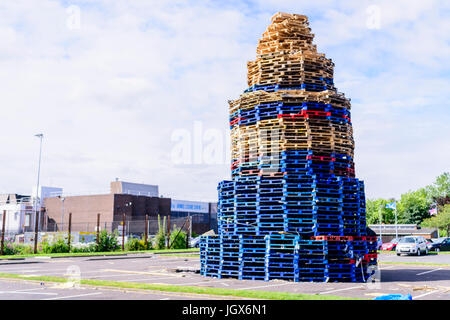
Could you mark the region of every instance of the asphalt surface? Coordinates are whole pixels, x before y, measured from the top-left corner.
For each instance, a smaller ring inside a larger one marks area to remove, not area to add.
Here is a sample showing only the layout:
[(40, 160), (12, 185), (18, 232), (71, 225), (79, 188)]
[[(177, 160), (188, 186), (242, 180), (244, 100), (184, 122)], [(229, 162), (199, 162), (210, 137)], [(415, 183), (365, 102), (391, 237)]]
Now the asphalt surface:
[(450, 253), (442, 253), (438, 254), (434, 253), (431, 253), (426, 256), (405, 255), (397, 256), (395, 252), (383, 252), (379, 257), (379, 261), (386, 262), (412, 263), (427, 263), (446, 264), (450, 264)]
[(82, 286), (78, 287), (68, 286), (64, 284), (46, 283), (41, 283), (33, 281), (11, 280), (0, 280), (0, 300), (86, 300), (90, 299), (103, 300), (190, 300), (203, 300), (204, 298), (192, 295), (181, 295), (169, 293), (161, 293), (147, 292), (139, 290), (117, 289), (118, 290)]
[[(126, 257), (89, 257), (43, 259), (29, 258), (19, 261), (0, 261), (0, 272), (20, 274), (28, 276), (55, 276), (68, 278), (68, 282), (62, 284), (40, 283), (18, 280), (0, 280), (0, 299), (158, 299), (221, 299), (221, 297), (207, 296), (202, 295), (139, 291), (119, 289), (114, 290), (81, 286), (77, 288), (77, 279), (93, 279), (126, 282), (149, 283), (248, 290), (255, 290), (328, 295), (371, 299), (384, 294), (411, 294), (414, 300), (425, 300), (429, 299), (450, 300), (450, 254), (443, 254), (418, 257), (408, 256), (398, 257), (394, 254), (383, 254), (379, 255), (381, 280), (374, 283), (299, 283), (277, 280), (267, 282), (261, 281), (210, 278), (202, 276), (195, 272), (199, 269), (199, 257), (176, 257), (167, 255), (143, 254)], [(438, 263), (443, 265), (423, 265), (422, 263)], [(395, 264), (404, 262), (413, 264)]]

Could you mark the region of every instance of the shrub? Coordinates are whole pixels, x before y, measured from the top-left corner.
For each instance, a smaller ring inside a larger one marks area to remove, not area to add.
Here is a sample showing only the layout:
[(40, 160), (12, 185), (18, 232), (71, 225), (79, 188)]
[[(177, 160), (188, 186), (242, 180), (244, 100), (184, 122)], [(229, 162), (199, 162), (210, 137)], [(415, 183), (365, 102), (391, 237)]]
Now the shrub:
[(17, 254), (18, 251), (14, 244), (15, 243), (13, 243), (9, 241), (5, 241), (3, 251), (4, 255), (13, 255)]
[(20, 255), (24, 255), (33, 254), (34, 252), (33, 246), (32, 245), (20, 244), (15, 244), (15, 248), (17, 251), (16, 255), (17, 254)]
[(161, 233), (159, 233), (155, 236), (154, 241), (154, 243), (153, 247), (158, 250), (165, 249), (166, 247), (166, 235)]
[(101, 252), (116, 251), (120, 248), (119, 247), (116, 233), (109, 233), (105, 230), (102, 230), (99, 235), (99, 244), (97, 250), (97, 251)]
[(69, 247), (66, 241), (66, 239), (58, 239), (53, 243), (49, 244), (48, 242), (44, 242), (43, 244), (42, 251), (44, 253), (68, 253), (69, 251)]
[(125, 249), (128, 251), (135, 251), (146, 250), (148, 249), (145, 244), (145, 242), (144, 240), (140, 240), (136, 238), (133, 238), (128, 241), (127, 241), (125, 245)]
[(163, 220), (163, 224), (161, 224), (160, 217), (158, 214), (158, 223), (159, 229), (154, 239), (154, 243), (153, 247), (158, 250), (167, 248), (166, 247), (166, 230), (165, 225), (166, 225), (165, 221), (166, 221), (164, 216)]
[(174, 228), (170, 236), (170, 248), (173, 249), (185, 249), (186, 247), (186, 232), (181, 230), (180, 228)]
[(73, 245), (72, 244), (70, 252), (75, 253), (83, 253), (96, 252), (97, 250), (97, 244), (95, 243), (78, 243)]

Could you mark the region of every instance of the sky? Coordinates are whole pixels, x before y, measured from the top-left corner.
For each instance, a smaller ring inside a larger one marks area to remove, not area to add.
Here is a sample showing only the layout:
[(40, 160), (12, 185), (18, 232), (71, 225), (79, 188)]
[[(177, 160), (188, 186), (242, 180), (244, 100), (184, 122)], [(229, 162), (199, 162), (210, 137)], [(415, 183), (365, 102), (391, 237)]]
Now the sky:
[(159, 185), (160, 195), (177, 199), (217, 201), (217, 182), (230, 178), (229, 153), (228, 100), (236, 99), (246, 88), (246, 62), (255, 59), (257, 41), (270, 22), (270, 17), (278, 11), (308, 15), (317, 48), (335, 63), (335, 84), (352, 102), (352, 121), (354, 129), (356, 176), (365, 181), (367, 198), (398, 197), (403, 193), (432, 183), (438, 175), (450, 169), (450, 71), (450, 4), (446, 1), (363, 0), (333, 1), (271, 0), (259, 1), (193, 1), (113, 0), (57, 1), (4, 0), (0, 4), (0, 93), (2, 99), (0, 121), (0, 193), (30, 193), (37, 180), (39, 141), (35, 134), (44, 133), (40, 182), (44, 185), (64, 188), (66, 194), (109, 193), (109, 183), (116, 178), (125, 181)]

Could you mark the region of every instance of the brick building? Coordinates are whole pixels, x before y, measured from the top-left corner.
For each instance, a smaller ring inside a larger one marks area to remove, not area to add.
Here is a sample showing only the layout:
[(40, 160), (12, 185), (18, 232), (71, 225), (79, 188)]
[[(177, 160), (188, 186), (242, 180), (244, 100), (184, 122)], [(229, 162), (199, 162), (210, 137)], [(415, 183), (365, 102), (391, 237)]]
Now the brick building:
[(117, 229), (121, 222), (125, 213), (126, 221), (132, 223), (132, 228), (134, 232), (142, 232), (144, 228), (143, 222), (147, 213), (154, 221), (157, 215), (166, 216), (170, 215), (171, 205), (171, 198), (164, 198), (132, 195), (128, 194), (114, 194), (109, 194), (76, 196), (56, 197), (48, 198), (44, 200), (45, 213), (47, 220), (47, 230), (63, 230), (67, 229), (69, 217), (69, 213), (72, 213), (72, 230), (86, 232), (95, 230), (97, 219), (97, 214), (101, 214), (101, 226), (105, 226), (109, 231)]
[(68, 227), (69, 213), (72, 213), (72, 231), (94, 232), (97, 224), (97, 214), (101, 215), (100, 227), (109, 231), (119, 230), (125, 213), (127, 233), (139, 234), (144, 232), (145, 226), (145, 215), (149, 214), (149, 232), (155, 234), (158, 229), (157, 216), (166, 217), (170, 216), (171, 226), (181, 227), (188, 216), (192, 217), (192, 231), (198, 234), (203, 233), (212, 229), (217, 230), (217, 203), (182, 200), (173, 200), (169, 198), (163, 198), (159, 196), (158, 186), (125, 182), (116, 180), (110, 183), (110, 193), (106, 194), (71, 196), (61, 196), (45, 198), (43, 206), (46, 223), (45, 230), (50, 231), (65, 231)]
[[(407, 236), (422, 236), (427, 239), (436, 238), (438, 237), (438, 233), (437, 229), (429, 228), (421, 228), (420, 226), (413, 224), (397, 224), (397, 233), (399, 238)], [(381, 230), (382, 239), (383, 243), (388, 242), (396, 237), (396, 229), (395, 225), (391, 224), (374, 224), (369, 226), (376, 234), (379, 238)]]

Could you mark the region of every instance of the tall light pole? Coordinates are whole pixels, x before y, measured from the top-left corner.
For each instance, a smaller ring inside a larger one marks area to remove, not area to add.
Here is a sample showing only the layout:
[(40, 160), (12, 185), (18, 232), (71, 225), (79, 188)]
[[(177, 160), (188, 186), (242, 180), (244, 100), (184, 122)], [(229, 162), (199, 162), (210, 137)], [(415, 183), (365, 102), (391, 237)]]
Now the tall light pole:
[[(37, 134), (34, 136), (37, 137), (40, 139), (39, 161), (38, 164), (37, 186), (36, 188), (35, 207), (35, 219), (38, 219), (38, 196), (39, 192), (40, 174), (41, 157), (42, 151), (42, 146), (43, 134), (41, 133)], [(39, 229), (39, 220), (38, 222), (38, 231)]]
[(382, 215), (381, 211), (382, 205), (380, 205), (379, 208), (379, 216), (380, 232), (380, 239), (382, 242)]
[(63, 229), (64, 217), (64, 202), (65, 198), (63, 197), (61, 197), (62, 204), (61, 219), (61, 226), (60, 231), (64, 230)]
[[(126, 212), (128, 209), (129, 206), (132, 211), (132, 201), (128, 201), (130, 202), (125, 203), (125, 213), (123, 214), (126, 214)], [(129, 235), (129, 221), (127, 221), (128, 224), (128, 228), (127, 226), (126, 230)], [(125, 233), (125, 225), (123, 225), (123, 233)], [(132, 214), (131, 212), (130, 218), (131, 220)]]
[(397, 212), (396, 201), (394, 201), (395, 205), (395, 227), (396, 235), (396, 239), (398, 239), (398, 231), (397, 216)]

